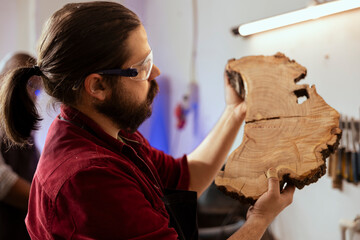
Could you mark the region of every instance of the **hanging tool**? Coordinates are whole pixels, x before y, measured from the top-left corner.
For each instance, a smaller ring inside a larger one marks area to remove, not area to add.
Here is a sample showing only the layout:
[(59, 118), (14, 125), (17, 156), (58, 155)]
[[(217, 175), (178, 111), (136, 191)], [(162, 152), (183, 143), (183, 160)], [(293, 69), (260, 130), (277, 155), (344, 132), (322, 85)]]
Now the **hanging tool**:
[(198, 31), (198, 5), (197, 0), (192, 0), (193, 20), (193, 31), (192, 50), (190, 64), (190, 81), (188, 85), (188, 90), (183, 96), (181, 101), (176, 105), (175, 110), (175, 116), (177, 120), (177, 129), (183, 129), (186, 124), (188, 113), (192, 112), (194, 116), (193, 121), (194, 119), (193, 126), (193, 134), (196, 136), (198, 132), (198, 103), (199, 99), (198, 92), (198, 85), (196, 79), (196, 61), (197, 53)]
[(358, 183), (359, 179), (358, 173), (357, 173), (359, 168), (358, 161), (358, 148), (356, 147), (360, 147), (357, 141), (356, 134), (357, 136), (356, 132), (355, 121), (353, 117), (351, 120), (352, 144), (352, 154), (351, 158), (352, 162), (351, 161), (352, 169), (352, 179), (354, 183)]
[(336, 155), (337, 153), (335, 152), (333, 153), (331, 153), (328, 160), (328, 176), (331, 177), (335, 175), (336, 167), (335, 160), (336, 162)]
[[(334, 163), (336, 168), (332, 179), (333, 187), (334, 188), (336, 188), (340, 190), (342, 189), (342, 160), (344, 153), (344, 148), (343, 137), (342, 139), (341, 137), (340, 142), (338, 149), (336, 153), (335, 161)], [(340, 127), (344, 129), (343, 126), (343, 118), (341, 114), (339, 119), (340, 125)]]
[(359, 109), (359, 120), (357, 126), (358, 126), (358, 130), (357, 134), (358, 138), (357, 137), (358, 141), (357, 162), (357, 178), (359, 182), (360, 180), (360, 107)]
[(350, 122), (348, 117), (345, 117), (345, 127), (344, 129), (346, 133), (346, 140), (345, 153), (343, 165), (345, 168), (343, 172), (343, 178), (348, 182), (352, 182), (352, 145), (350, 140), (351, 136), (350, 136), (352, 132), (351, 131), (351, 122)]

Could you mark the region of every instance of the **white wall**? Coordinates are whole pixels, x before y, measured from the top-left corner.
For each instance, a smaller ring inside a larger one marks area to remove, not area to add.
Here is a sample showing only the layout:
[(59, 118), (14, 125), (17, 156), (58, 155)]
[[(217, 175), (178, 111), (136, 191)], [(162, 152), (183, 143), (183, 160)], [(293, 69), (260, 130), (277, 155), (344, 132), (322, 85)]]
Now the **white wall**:
[[(199, 86), (200, 124), (198, 132), (194, 135), (192, 116), (191, 112), (186, 128), (182, 131), (175, 130), (175, 118), (171, 118), (171, 127), (172, 153), (177, 156), (190, 151), (208, 133), (219, 117), (224, 107), (223, 82), (223, 70), (228, 59), (257, 54), (271, 55), (280, 51), (304, 66), (308, 69), (308, 75), (302, 83), (315, 84), (320, 95), (333, 107), (341, 113), (357, 117), (360, 105), (360, 10), (353, 11), (257, 35), (248, 38), (234, 37), (229, 30), (238, 24), (304, 7), (310, 4), (308, 0), (289, 1), (285, 0), (254, 0), (250, 1), (240, 0), (198, 0), (199, 33), (197, 59), (197, 82)], [(192, 39), (192, 0), (173, 1), (165, 0), (128, 0), (123, 2), (140, 16), (147, 30), (150, 43), (154, 51), (155, 64), (161, 69), (163, 75), (171, 79), (171, 105), (173, 109), (187, 90), (190, 78), (191, 43)], [(325, 239), (333, 240), (340, 239), (338, 224), (340, 218), (353, 219), (356, 214), (360, 214), (360, 188), (346, 183), (342, 192), (332, 189), (330, 179), (326, 175), (316, 183), (296, 192), (293, 204), (282, 213), (271, 226), (277, 238), (282, 240)], [(0, 33), (1, 37), (0, 58), (8, 51), (25, 50), (33, 52), (35, 48), (31, 38), (27, 41), (19, 40), (24, 34), (31, 37), (32, 33), (38, 37), (42, 24), (51, 13), (68, 1), (56, 1), (36, 0), (33, 4), (35, 13), (29, 13), (28, 18), (24, 15), (17, 17), (26, 2), (0, 0), (2, 7), (0, 11)], [(48, 127), (54, 114), (49, 117), (45, 109), (48, 98), (44, 96), (40, 102), (44, 120), (38, 139), (39, 145), (42, 146)], [(20, 31), (29, 21), (35, 21), (35, 30), (29, 33)], [(241, 143), (242, 133), (241, 129), (233, 149)]]
[(0, 0), (1, 7), (0, 14), (0, 31), (1, 35), (0, 42), (0, 58), (1, 58), (11, 51), (28, 51), (33, 54), (33, 49), (32, 47), (33, 43), (31, 38), (33, 37), (33, 21), (29, 21), (31, 14), (31, 10), (30, 6), (33, 0), (13, 0), (15, 1)]

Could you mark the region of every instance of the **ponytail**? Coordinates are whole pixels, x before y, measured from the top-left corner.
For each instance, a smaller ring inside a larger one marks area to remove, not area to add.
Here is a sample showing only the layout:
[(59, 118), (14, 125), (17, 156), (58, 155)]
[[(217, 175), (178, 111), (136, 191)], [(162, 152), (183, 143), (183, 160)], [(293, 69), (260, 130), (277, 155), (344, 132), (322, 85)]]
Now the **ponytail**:
[(34, 67), (24, 67), (15, 69), (4, 76), (2, 81), (3, 83), (0, 92), (0, 116), (2, 129), (5, 136), (12, 144), (23, 146), (29, 143), (29, 138), (32, 130), (37, 130), (39, 127), (38, 123), (42, 120), (39, 115), (35, 104), (33, 100), (29, 95), (27, 88), (28, 81), (33, 76), (38, 75), (38, 76), (42, 75), (40, 69), (36, 66)]

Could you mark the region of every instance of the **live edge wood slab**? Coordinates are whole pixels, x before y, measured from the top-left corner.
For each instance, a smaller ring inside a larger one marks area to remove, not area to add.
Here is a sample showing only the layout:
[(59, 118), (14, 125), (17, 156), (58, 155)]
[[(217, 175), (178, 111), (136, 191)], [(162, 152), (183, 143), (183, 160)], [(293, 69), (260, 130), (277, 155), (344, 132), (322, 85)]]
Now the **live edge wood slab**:
[(235, 88), (239, 95), (245, 99), (247, 106), (243, 139), (241, 144), (228, 158), (224, 171), (221, 171), (215, 179), (215, 184), (227, 194), (244, 202), (253, 204), (267, 189), (267, 178), (266, 173), (269, 168), (275, 168), (278, 172), (278, 177), (282, 186), (287, 182), (293, 184), (299, 189), (316, 181), (326, 173), (325, 159), (337, 148), (341, 135), (338, 112), (331, 107), (317, 94), (315, 86), (310, 87), (306, 84), (298, 84), (299, 81), (305, 77), (307, 72), (306, 68), (291, 60), (281, 53), (277, 53), (273, 56), (250, 56), (235, 60), (230, 60), (227, 65), (226, 70), (231, 85)]

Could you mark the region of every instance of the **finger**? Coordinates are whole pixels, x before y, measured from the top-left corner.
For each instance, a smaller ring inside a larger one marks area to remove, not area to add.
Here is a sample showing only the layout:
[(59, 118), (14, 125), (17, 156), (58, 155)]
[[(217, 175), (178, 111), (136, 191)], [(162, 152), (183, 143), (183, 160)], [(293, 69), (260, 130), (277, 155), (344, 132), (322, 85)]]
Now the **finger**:
[(234, 59), (230, 59), (225, 66), (224, 73), (224, 77), (225, 85), (230, 85), (229, 74), (228, 76), (228, 71), (230, 71), (229, 62), (236, 60)]
[(295, 190), (295, 186), (291, 184), (288, 183), (287, 185), (282, 192), (283, 195), (293, 195)]
[(279, 188), (280, 190), (280, 186), (278, 177), (278, 173), (276, 169), (275, 168), (271, 168), (267, 171), (266, 175), (268, 179), (268, 192), (273, 193), (280, 193)]
[(269, 178), (273, 178), (278, 179), (278, 173), (276, 168), (269, 168), (266, 174), (266, 176), (269, 180)]
[(291, 204), (293, 201), (293, 197), (295, 189), (295, 186), (293, 185), (287, 185), (281, 194), (282, 199), (284, 200), (287, 205)]
[(224, 82), (225, 86), (230, 86), (230, 82), (228, 74), (226, 68), (224, 71)]

